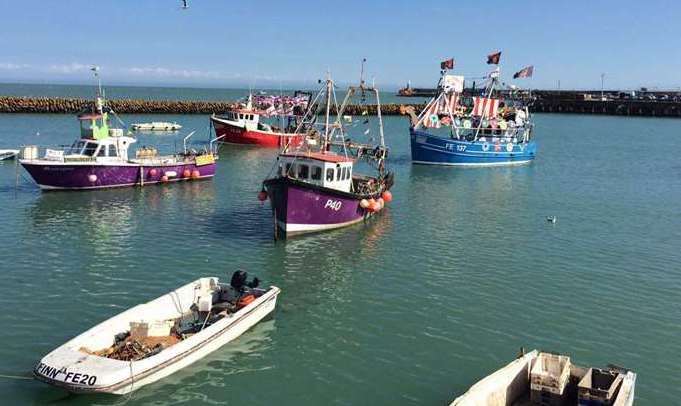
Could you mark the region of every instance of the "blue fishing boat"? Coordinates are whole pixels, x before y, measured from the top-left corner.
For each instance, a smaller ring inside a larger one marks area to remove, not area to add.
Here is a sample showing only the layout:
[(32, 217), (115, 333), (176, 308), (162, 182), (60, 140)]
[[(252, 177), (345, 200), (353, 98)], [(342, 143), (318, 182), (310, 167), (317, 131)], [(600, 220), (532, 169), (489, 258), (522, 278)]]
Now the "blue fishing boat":
[[(403, 113), (411, 115), (410, 131), (412, 162), (418, 164), (428, 164), (458, 166), (498, 166), (528, 164), (535, 158), (537, 147), (533, 137), (534, 124), (528, 108), (529, 94), (514, 87), (500, 89), (499, 67), (485, 77), (485, 85), (482, 90), (468, 90), (464, 93), (464, 77), (448, 74), (446, 69), (442, 69), (442, 76), (438, 84), (436, 96), (431, 99), (420, 114), (416, 115), (413, 109), (405, 108)], [(532, 74), (532, 66), (517, 72), (513, 77), (527, 77)]]

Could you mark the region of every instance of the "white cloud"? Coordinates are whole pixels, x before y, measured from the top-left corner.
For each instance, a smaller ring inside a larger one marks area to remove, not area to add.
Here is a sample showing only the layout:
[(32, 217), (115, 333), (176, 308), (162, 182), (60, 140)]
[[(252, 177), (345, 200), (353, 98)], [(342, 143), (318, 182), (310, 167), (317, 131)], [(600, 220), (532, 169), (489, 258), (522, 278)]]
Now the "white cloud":
[(48, 66), (47, 70), (50, 72), (64, 74), (70, 74), (84, 72), (90, 69), (93, 66), (74, 62), (69, 64), (55, 64)]
[(161, 67), (132, 67), (122, 69), (123, 73), (139, 76), (147, 76), (167, 78), (199, 79), (221, 79), (227, 77), (224, 75), (216, 72), (182, 69), (173, 69)]
[(29, 68), (31, 67), (31, 65), (25, 64), (5, 63), (0, 62), (0, 70), (19, 70)]

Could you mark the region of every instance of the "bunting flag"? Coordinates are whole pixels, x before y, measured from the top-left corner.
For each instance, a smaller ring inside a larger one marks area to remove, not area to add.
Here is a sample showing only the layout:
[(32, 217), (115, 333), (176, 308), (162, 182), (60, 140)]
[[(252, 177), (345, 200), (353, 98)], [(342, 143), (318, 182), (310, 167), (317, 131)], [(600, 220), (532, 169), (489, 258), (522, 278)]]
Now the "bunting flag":
[(454, 67), (455, 63), (453, 58), (451, 58), (447, 60), (441, 62), (440, 66), (442, 70), (449, 69), (449, 70), (454, 69)]
[(514, 74), (513, 77), (514, 79), (521, 78), (525, 78), (532, 77), (533, 73), (533, 66), (527, 66)]
[(500, 61), (501, 51), (497, 51), (497, 52), (490, 54), (487, 57), (487, 64), (493, 64), (498, 65)]
[(474, 116), (480, 116), (484, 118), (496, 117), (499, 103), (499, 99), (488, 98), (484, 97), (474, 97), (474, 106), (472, 114)]
[(433, 120), (433, 117), (437, 118), (438, 114), (441, 109), (441, 104), (442, 97), (438, 97), (438, 98), (430, 102), (422, 116), (423, 126), (427, 128), (431, 127), (439, 128), (439, 120)]
[(458, 100), (459, 94), (455, 92), (449, 96), (448, 105), (449, 112), (453, 114), (455, 114), (458, 102)]

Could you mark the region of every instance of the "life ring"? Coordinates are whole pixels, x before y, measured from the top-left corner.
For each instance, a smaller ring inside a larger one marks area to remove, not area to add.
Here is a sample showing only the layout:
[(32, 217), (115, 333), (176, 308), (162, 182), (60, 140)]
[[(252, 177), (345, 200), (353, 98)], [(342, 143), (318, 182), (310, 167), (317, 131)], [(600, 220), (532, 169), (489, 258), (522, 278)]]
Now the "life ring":
[(482, 145), (482, 149), (485, 153), (486, 152), (489, 150), (489, 144), (488, 142), (484, 142)]
[(513, 150), (513, 144), (510, 142), (506, 144), (506, 148), (507, 152), (512, 152)]
[(464, 120), (463, 123), (463, 127), (466, 129), (470, 129), (471, 127), (471, 121), (469, 120)]

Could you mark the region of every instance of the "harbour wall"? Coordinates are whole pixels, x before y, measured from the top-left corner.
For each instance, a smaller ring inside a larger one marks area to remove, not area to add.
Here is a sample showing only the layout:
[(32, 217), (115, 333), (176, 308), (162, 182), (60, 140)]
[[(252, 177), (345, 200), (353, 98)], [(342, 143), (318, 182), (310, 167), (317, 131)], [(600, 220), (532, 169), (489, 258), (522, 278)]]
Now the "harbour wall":
[[(676, 117), (681, 118), (681, 101), (658, 101), (631, 99), (585, 100), (561, 97), (547, 97), (543, 95), (535, 98), (531, 105), (531, 110), (535, 112), (586, 114), (598, 114), (628, 116)], [(234, 107), (234, 103), (225, 101), (191, 101), (118, 99), (106, 101), (115, 112), (122, 114), (205, 114), (220, 113)], [(93, 101), (79, 98), (56, 98), (0, 96), (0, 113), (50, 113), (73, 114), (93, 108)], [(348, 115), (361, 115), (365, 110), (368, 115), (376, 115), (376, 107), (351, 105), (345, 110)], [(400, 115), (400, 104), (384, 104), (381, 111), (385, 115)], [(425, 108), (424, 104), (410, 104), (417, 112)]]

